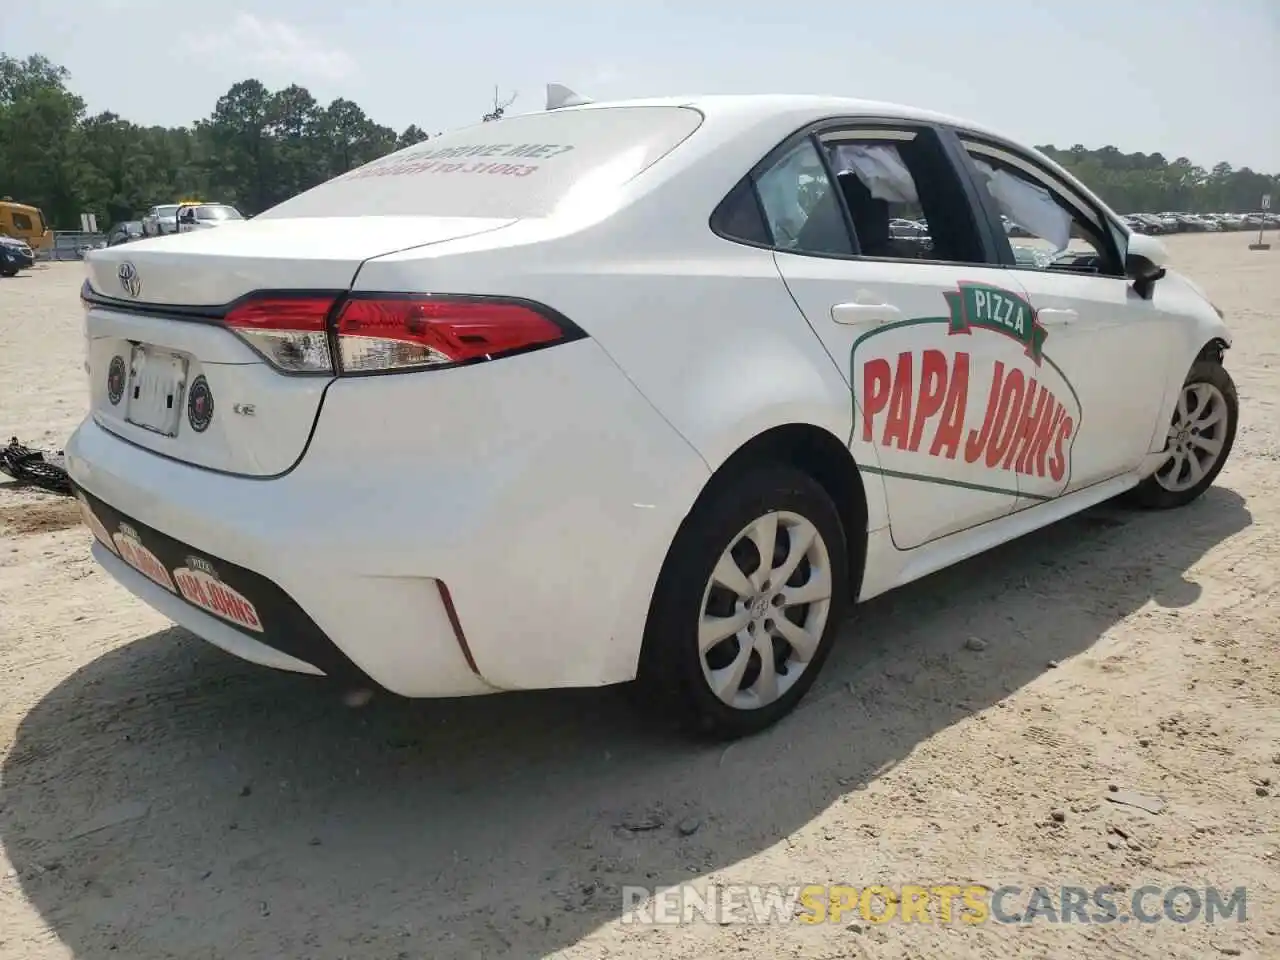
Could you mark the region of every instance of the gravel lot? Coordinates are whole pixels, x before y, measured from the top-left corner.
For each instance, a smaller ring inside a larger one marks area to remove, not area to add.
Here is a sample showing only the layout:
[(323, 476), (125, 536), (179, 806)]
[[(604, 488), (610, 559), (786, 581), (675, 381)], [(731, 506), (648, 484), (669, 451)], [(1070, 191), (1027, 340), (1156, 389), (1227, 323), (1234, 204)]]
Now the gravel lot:
[[(68, 501), (0, 484), (0, 957), (352, 958), (949, 957), (1191, 958), (1280, 956), (1280, 527), (1280, 250), (1249, 252), (1244, 234), (1172, 237), (1173, 255), (1230, 316), (1237, 340), (1228, 357), (1244, 410), (1234, 455), (1213, 491), (1183, 512), (1144, 515), (1106, 506), (859, 608), (808, 701), (775, 731), (725, 749), (692, 746), (648, 730), (614, 690), (415, 703), (382, 698), (352, 710), (324, 683), (244, 665), (175, 628), (102, 575), (89, 557), (90, 538)], [(638, 926), (623, 923), (620, 887), (710, 880), (720, 883), (1074, 885), (1247, 887), (1247, 922), (1009, 924), (821, 924)], [(84, 405), (78, 264), (52, 264), (0, 284), (0, 434), (46, 449), (62, 445)], [(1158, 815), (1111, 802), (1110, 785), (1163, 799)]]

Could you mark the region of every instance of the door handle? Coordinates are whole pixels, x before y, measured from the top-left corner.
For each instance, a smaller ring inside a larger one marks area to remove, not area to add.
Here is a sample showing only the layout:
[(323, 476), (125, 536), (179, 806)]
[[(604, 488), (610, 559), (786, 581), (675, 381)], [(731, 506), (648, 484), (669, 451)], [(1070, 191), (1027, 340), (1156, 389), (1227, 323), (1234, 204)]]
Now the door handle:
[(903, 316), (899, 307), (886, 303), (868, 303), (854, 302), (837, 304), (831, 308), (831, 317), (834, 322), (845, 325), (869, 323), (885, 324), (895, 322)]
[(1042, 308), (1036, 312), (1036, 319), (1044, 323), (1067, 325), (1076, 322), (1079, 318), (1078, 312), (1072, 309)]

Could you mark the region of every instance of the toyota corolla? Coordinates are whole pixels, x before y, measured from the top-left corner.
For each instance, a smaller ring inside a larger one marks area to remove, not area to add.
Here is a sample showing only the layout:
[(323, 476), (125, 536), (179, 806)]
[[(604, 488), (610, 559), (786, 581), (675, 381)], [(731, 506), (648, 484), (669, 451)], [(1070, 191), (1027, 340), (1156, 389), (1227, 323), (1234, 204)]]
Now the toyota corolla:
[[(1179, 507), (1201, 495), (1222, 469), (1236, 433), (1237, 394), (1222, 361), (1230, 341), (1221, 316), (1195, 286), (1170, 268), (1159, 240), (1134, 233), (1084, 185), (1039, 153), (975, 124), (918, 109), (843, 99), (759, 96), (585, 104), (486, 123), (423, 142), (335, 178), (239, 225), (91, 252), (84, 292), (92, 410), (66, 449), (98, 561), (131, 591), (202, 638), (255, 663), (421, 698), (640, 681), (648, 703), (702, 733), (729, 738), (765, 728), (791, 709), (815, 680), (847, 603), (862, 601), (1120, 494), (1147, 508)], [(896, 221), (928, 222), (927, 236), (896, 235)], [(1006, 219), (1023, 228), (1011, 246)]]

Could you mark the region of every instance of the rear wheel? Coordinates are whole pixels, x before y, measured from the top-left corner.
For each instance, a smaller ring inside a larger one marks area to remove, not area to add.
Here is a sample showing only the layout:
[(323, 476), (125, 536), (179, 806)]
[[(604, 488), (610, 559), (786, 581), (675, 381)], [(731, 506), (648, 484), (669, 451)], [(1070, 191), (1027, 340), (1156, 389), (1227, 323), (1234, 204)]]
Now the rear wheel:
[(827, 655), (844, 609), (849, 582), (846, 537), (838, 512), (823, 488), (807, 475), (785, 466), (758, 467), (723, 484), (713, 499), (698, 506), (682, 528), (669, 553), (650, 608), (637, 688), (645, 693), (649, 707), (676, 717), (689, 732), (718, 739), (733, 739), (765, 729), (793, 709), (811, 685)]
[(1219, 362), (1202, 359), (1193, 365), (1183, 386), (1168, 433), (1166, 449), (1167, 458), (1155, 472), (1132, 491), (1131, 500), (1139, 506), (1154, 509), (1166, 509), (1185, 505), (1200, 497), (1214, 481), (1224, 466), (1233, 444), (1237, 428), (1238, 408), (1237, 392), (1231, 376)]

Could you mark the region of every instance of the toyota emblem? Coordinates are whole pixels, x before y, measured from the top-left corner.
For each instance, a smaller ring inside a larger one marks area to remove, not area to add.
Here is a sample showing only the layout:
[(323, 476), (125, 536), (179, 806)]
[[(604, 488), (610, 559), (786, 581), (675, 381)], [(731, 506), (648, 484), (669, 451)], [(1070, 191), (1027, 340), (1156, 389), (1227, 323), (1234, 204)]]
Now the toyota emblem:
[(141, 281), (135, 266), (127, 261), (120, 264), (117, 274), (122, 290), (131, 298), (137, 298), (141, 291)]

